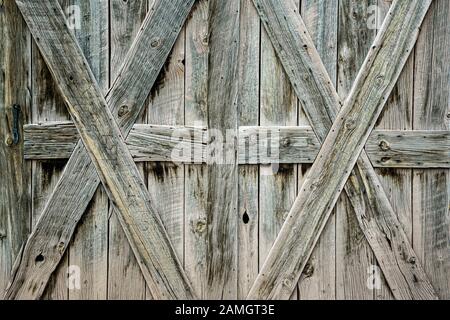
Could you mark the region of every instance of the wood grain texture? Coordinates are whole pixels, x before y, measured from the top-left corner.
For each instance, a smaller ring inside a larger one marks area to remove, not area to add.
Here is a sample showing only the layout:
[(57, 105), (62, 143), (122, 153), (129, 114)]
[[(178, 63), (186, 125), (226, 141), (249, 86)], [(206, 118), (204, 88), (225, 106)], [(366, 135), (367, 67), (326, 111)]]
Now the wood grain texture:
[[(138, 263), (131, 247), (110, 202), (109, 234), (108, 239), (109, 243), (108, 248), (108, 299), (113, 300), (123, 300), (130, 299), (143, 300), (146, 296), (146, 287), (145, 280), (140, 270)], [(111, 0), (110, 5), (110, 77), (113, 79), (117, 78), (121, 71), (121, 68), (134, 41), (146, 16), (148, 8), (146, 0), (132, 1)], [(145, 175), (143, 171), (142, 164), (138, 164), (138, 168), (145, 182)], [(140, 114), (136, 121), (137, 124), (142, 121), (142, 117)]]
[[(266, 259), (273, 244), (297, 195), (297, 166), (289, 164), (279, 165), (276, 160), (276, 154), (273, 160), (268, 157), (269, 162), (260, 166), (259, 183), (260, 187), (259, 194), (259, 204), (260, 208), (259, 221), (259, 270), (261, 270), (262, 264)], [(296, 126), (298, 122), (298, 102), (292, 87), (282, 65), (276, 56), (276, 52), (270, 40), (268, 33), (262, 28), (261, 34), (260, 107), (260, 125), (265, 126)], [(273, 151), (266, 146), (269, 142), (272, 146), (276, 134), (262, 132), (263, 133), (257, 136), (258, 144), (266, 156)], [(297, 300), (297, 293), (295, 289), (289, 298)], [(296, 14), (299, 15), (299, 1), (295, 1)], [(249, 146), (254, 146), (255, 142), (250, 142)], [(291, 143), (286, 138), (285, 143)], [(249, 141), (255, 141), (255, 139), (249, 139)]]
[[(114, 83), (114, 87), (110, 92), (107, 99), (109, 104), (112, 108), (113, 114), (122, 115), (119, 122), (125, 133), (130, 129), (139, 112), (132, 112), (134, 105), (139, 111), (146, 97), (145, 88), (153, 84), (159, 70), (158, 66), (162, 65), (188, 13), (193, 2), (184, 3), (178, 7), (173, 1), (174, 7), (159, 2), (155, 8), (158, 8), (150, 15), (144, 24), (139, 38), (147, 41), (137, 41), (130, 51), (127, 61), (124, 65), (123, 73), (118, 76), (120, 80)], [(79, 144), (80, 147), (75, 150), (79, 158), (73, 158), (71, 168), (74, 164), (87, 164), (82, 166), (80, 171), (76, 170), (80, 177), (76, 184), (70, 179), (68, 188), (63, 188), (63, 190), (74, 190), (77, 194), (76, 201), (66, 201), (71, 199), (68, 191), (57, 192), (60, 198), (65, 198), (63, 204), (72, 203), (76, 204), (76, 208), (64, 208), (74, 212), (69, 209), (75, 209), (76, 214), (74, 219), (69, 219), (70, 223), (61, 218), (61, 207), (58, 207), (58, 223), (65, 227), (60, 229), (66, 230), (65, 237), (69, 239), (73, 231), (74, 226), (79, 219), (86, 206), (86, 202), (90, 199), (95, 191), (98, 184), (98, 179), (93, 165), (89, 165), (90, 161), (83, 149), (83, 145)], [(31, 296), (40, 295), (42, 286), (48, 278), (48, 274), (52, 272), (61, 254), (64, 250), (67, 242), (59, 241), (58, 237), (56, 243), (60, 244), (55, 251), (55, 246), (50, 246), (52, 255), (45, 260), (50, 262), (50, 269), (48, 267), (49, 263), (44, 263), (47, 268), (40, 268), (41, 276), (37, 276), (34, 281), (38, 278), (36, 288), (27, 293)], [(152, 33), (154, 26), (150, 25), (151, 17), (158, 21), (162, 21), (164, 25), (171, 25), (169, 29), (158, 27), (158, 33), (166, 36), (167, 41), (150, 41), (156, 34)], [(15, 278), (17, 285), (14, 286), (15, 289), (10, 290), (9, 297), (15, 296), (22, 286), (24, 279), (27, 279), (27, 282), (32, 281), (28, 276), (22, 277), (27, 271), (26, 262), (24, 267), (19, 274), (20, 276)], [(139, 62), (143, 60), (154, 61), (149, 69), (141, 68)], [(52, 232), (45, 232), (46, 237), (43, 237), (45, 243), (51, 242), (51, 236)], [(33, 3), (20, 2), (22, 9), (28, 8), (23, 5), (42, 5)], [(138, 174), (134, 178), (138, 188), (140, 188)], [(153, 50), (148, 50), (148, 44), (149, 42), (154, 43)], [(64, 179), (57, 185), (62, 187), (68, 182)], [(27, 258), (34, 262), (34, 255), (28, 255)], [(124, 148), (123, 156), (128, 158), (128, 153)], [(137, 102), (132, 104), (127, 108), (127, 102)], [(67, 167), (65, 171), (70, 177), (70, 171)], [(47, 17), (41, 9), (40, 13), (43, 17)], [(148, 77), (149, 81), (143, 81), (143, 77)], [(84, 59), (81, 59), (80, 66), (83, 66)], [(86, 77), (91, 77), (90, 72), (87, 72)], [(183, 294), (187, 291), (181, 291), (176, 294)], [(33, 241), (34, 245), (39, 245), (39, 242)], [(146, 48), (147, 50), (140, 50), (141, 46)], [(137, 72), (125, 72), (131, 69)], [(108, 140), (108, 136), (102, 136), (102, 138)], [(61, 33), (56, 33), (56, 36), (61, 37)], [(107, 162), (112, 159), (101, 159)], [(47, 207), (56, 210), (49, 204)], [(174, 23), (178, 28), (172, 28)], [(114, 131), (115, 129), (108, 128), (109, 131)], [(37, 272), (32, 272), (35, 278)], [(80, 82), (81, 79), (72, 78)], [(62, 20), (60, 25), (65, 26)], [(70, 35), (66, 39), (72, 39)], [(60, 12), (58, 8), (55, 12)], [(76, 53), (78, 48), (74, 48)], [(98, 90), (94, 90), (96, 95)], [(108, 123), (113, 121), (108, 119)], [(128, 99), (123, 98), (126, 95)]]
[[(22, 126), (31, 120), (30, 104), (31, 44), (30, 35), (25, 24), (21, 18), (20, 14), (13, 0), (1, 1), (0, 22), (1, 27), (0, 34), (0, 168), (0, 296), (2, 296), (8, 284), (15, 259), (20, 254), (22, 245), (30, 231), (31, 209), (31, 165), (23, 160), (23, 147), (24, 143)], [(18, 137), (14, 139), (13, 127), (17, 127)], [(14, 109), (15, 104), (21, 107), (18, 115)]]
[[(375, 167), (404, 168), (448, 168), (450, 163), (449, 155), (450, 151), (450, 136), (449, 131), (437, 130), (421, 130), (407, 131), (385, 130), (375, 130), (370, 136), (366, 145), (366, 150), (371, 160)], [(411, 228), (405, 228), (408, 234), (411, 234)], [(409, 219), (405, 218), (405, 222)]]
[[(177, 255), (184, 266), (184, 166), (178, 163), (158, 162), (147, 164), (147, 177), (149, 191), (153, 198), (157, 200), (157, 208), (161, 215), (162, 221)], [(156, 83), (151, 92), (147, 112), (147, 122), (152, 124), (169, 125), (184, 125), (184, 119), (185, 66), (185, 29), (183, 28), (180, 32), (168, 59), (165, 64)]]
[[(259, 215), (259, 167), (255, 165), (239, 166), (238, 247), (238, 299), (245, 299), (259, 271), (258, 237)], [(259, 99), (260, 77), (260, 41), (261, 35), (260, 20), (251, 0), (242, 0), (241, 4), (240, 23), (240, 37), (239, 80), (239, 126), (259, 125)], [(257, 140), (247, 137), (240, 129), (238, 150), (248, 147)], [(238, 162), (242, 163), (242, 154), (238, 152)], [(248, 145), (241, 146), (244, 139)]]
[(207, 153), (208, 162), (207, 175), (208, 179), (207, 196), (207, 222), (206, 229), (208, 241), (207, 254), (207, 299), (228, 299), (237, 297), (237, 231), (238, 183), (237, 142), (238, 134), (238, 92), (239, 86), (238, 79), (239, 47), (240, 39), (239, 32), (240, 10), (240, 0), (225, 1), (219, 0), (209, 0), (209, 42), (210, 46), (209, 57), (208, 92), (208, 119), (209, 141)]
[[(415, 54), (414, 101), (414, 112), (413, 125), (416, 130), (450, 130), (450, 120), (449, 81), (450, 77), (449, 56), (449, 42), (450, 22), (448, 18), (450, 14), (450, 1), (436, 0), (432, 5), (423, 25), (417, 45)], [(426, 272), (441, 299), (450, 299), (450, 253), (449, 249), (450, 241), (450, 178), (448, 170), (414, 170), (413, 175), (413, 243), (419, 259), (423, 263)]]
[[(303, 186), (299, 196), (248, 298), (263, 298), (286, 297), (292, 292), (293, 282), (297, 281), (335, 203), (350, 174), (351, 169), (358, 159), (358, 155), (375, 123), (386, 99), (384, 95), (391, 91), (414, 45), (420, 25), (431, 2), (411, 3), (395, 1), (388, 19), (374, 44), (368, 57), (345, 104), (325, 141), (317, 160)], [(382, 231), (387, 229), (380, 219), (376, 223), (368, 224), (364, 216), (359, 216), (361, 227), (366, 226), (365, 233), (375, 252), (392, 290), (397, 298), (434, 298), (435, 294), (421, 267), (406, 261), (404, 255), (390, 249)], [(358, 162), (358, 170), (363, 173), (362, 182), (368, 190), (372, 202), (377, 205), (380, 213), (388, 214), (389, 226), (396, 225), (396, 218), (381, 188), (374, 183), (377, 178), (366, 155), (362, 153), (362, 160)], [(271, 21), (275, 25), (282, 21), (300, 23), (300, 30), (305, 29), (300, 18), (295, 18), (295, 10), (293, 5), (275, 7), (265, 1), (254, 1), (264, 23)], [(321, 78), (307, 91), (311, 96), (315, 91), (320, 93), (311, 100), (324, 98), (330, 102), (336, 94), (325, 72), (314, 73), (306, 68), (305, 73)], [(414, 255), (402, 230), (392, 239), (407, 250), (410, 255)], [(296, 51), (302, 53), (300, 57), (308, 56), (308, 52), (315, 51), (314, 46), (306, 33), (299, 32), (309, 45)], [(288, 51), (281, 45), (274, 46), (279, 49), (279, 56)], [(313, 194), (320, 194), (325, 201), (315, 201)], [(284, 15), (284, 19), (271, 19), (271, 15), (278, 14)], [(324, 95), (317, 91), (319, 84), (328, 94)], [(327, 172), (331, 173), (331, 164), (333, 164), (333, 179), (327, 178)], [(370, 237), (369, 231), (374, 231), (379, 237)], [(321, 61), (314, 52), (313, 61)], [(326, 108), (320, 119), (325, 120)], [(293, 30), (284, 30), (291, 35)], [(284, 270), (277, 274), (273, 270)], [(413, 281), (420, 276), (420, 282)], [(324, 68), (319, 62), (319, 70)], [(293, 73), (292, 68), (284, 68)], [(354, 176), (350, 180), (354, 184)], [(294, 87), (300, 86), (294, 82)], [(379, 89), (372, 90), (372, 86)], [(274, 42), (278, 37), (273, 37)], [(403, 275), (409, 273), (407, 277)]]
[[(185, 149), (194, 156), (194, 165), (185, 165), (185, 189), (184, 194), (185, 200), (185, 223), (184, 227), (185, 239), (185, 269), (199, 298), (204, 299), (208, 298), (207, 271), (207, 208), (206, 197), (208, 185), (207, 169), (206, 165), (202, 165), (202, 156), (206, 156), (206, 150), (204, 146), (207, 142), (207, 138), (204, 132), (193, 132), (188, 135), (194, 137), (195, 143), (193, 147)], [(208, 35), (209, 7), (209, 0), (202, 0), (197, 2), (186, 25), (186, 48), (185, 93), (185, 126), (207, 127), (207, 103), (209, 39)], [(188, 136), (183, 138), (183, 143), (189, 143)], [(186, 131), (181, 130), (177, 137)]]
[[(71, 269), (65, 270), (65, 277), (69, 272), (80, 271), (79, 288), (73, 285), (68, 288), (69, 300), (102, 300), (107, 298), (108, 250), (108, 198), (103, 187), (99, 187), (75, 233), (68, 251), (68, 258)], [(73, 6), (77, 6), (83, 15), (80, 29), (74, 29), (76, 38), (103, 93), (106, 94), (109, 84), (109, 7), (107, 2), (72, 0), (64, 0), (61, 5), (67, 15), (73, 14)]]
[[(372, 164), (377, 168), (448, 168), (450, 164), (448, 158), (450, 150), (450, 132), (442, 130), (375, 130), (370, 134), (365, 148)], [(272, 163), (289, 164), (299, 163), (304, 164), (313, 163), (320, 149), (320, 144), (311, 127), (269, 126), (240, 126), (239, 131), (239, 147), (238, 154), (239, 164), (268, 164)], [(129, 150), (135, 162), (206, 163), (206, 152), (208, 132), (205, 128), (200, 127), (135, 124), (132, 129), (126, 141)], [(37, 125), (33, 124), (24, 126), (24, 159), (35, 160), (66, 159), (70, 157), (79, 138), (75, 125), (68, 120)], [(268, 154), (266, 149), (250, 148), (250, 142), (254, 142), (261, 147), (269, 143), (278, 144), (279, 155), (275, 156)], [(280, 139), (270, 139), (269, 132)]]
[[(376, 266), (374, 255), (359, 225), (354, 207), (345, 193), (339, 197), (335, 210), (337, 227), (336, 234), (336, 295), (338, 299), (349, 299), (372, 300), (374, 296), (374, 290), (370, 290), (367, 286), (367, 282), (370, 275), (369, 271)], [(367, 24), (369, 20), (370, 8), (377, 4), (375, 0), (365, 1), (343, 0), (339, 2), (339, 21), (337, 87), (338, 96), (343, 100), (347, 97), (376, 36), (376, 30), (369, 28)], [(360, 195), (362, 205), (366, 205), (364, 197)]]
[[(336, 286), (336, 227), (334, 214), (330, 219), (316, 246), (300, 279), (298, 288), (299, 292), (299, 298), (302, 300), (330, 300), (335, 299), (336, 291), (335, 284)], [(336, 85), (337, 73), (337, 56), (339, 5), (339, 1), (313, 0), (305, 0), (301, 2), (301, 15), (319, 53), (325, 67), (334, 85)], [(300, 188), (306, 175), (310, 167), (303, 165), (299, 171), (299, 175), (298, 188)], [(299, 150), (292, 150), (292, 155), (300, 156), (304, 150), (308, 150), (310, 145), (304, 146)], [(340, 34), (344, 31), (340, 29)]]
[[(33, 39), (32, 48), (32, 81), (31, 85), (32, 101), (32, 123), (38, 123), (44, 121), (48, 121), (69, 120), (70, 116), (59, 93), (48, 68)], [(32, 231), (36, 230), (35, 229), (47, 200), (53, 191), (63, 171), (66, 161), (37, 161), (33, 162), (32, 187), (33, 200), (32, 205), (33, 210), (32, 215)], [(68, 288), (66, 284), (65, 278), (68, 266), (68, 254), (66, 253), (62, 259), (62, 261), (51, 277), (42, 297), (45, 300), (64, 300), (68, 298)]]

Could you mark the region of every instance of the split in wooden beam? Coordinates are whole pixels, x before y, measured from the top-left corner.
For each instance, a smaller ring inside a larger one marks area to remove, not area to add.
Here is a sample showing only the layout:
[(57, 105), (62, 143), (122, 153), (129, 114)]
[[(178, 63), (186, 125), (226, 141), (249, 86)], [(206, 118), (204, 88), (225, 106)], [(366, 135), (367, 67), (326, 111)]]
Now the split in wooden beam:
[[(37, 299), (42, 295), (51, 274), (55, 270), (67, 247), (76, 227), (99, 184), (99, 174), (118, 211), (118, 215), (145, 277), (154, 297), (162, 299), (187, 299), (195, 297), (176, 257), (160, 220), (152, 206), (148, 192), (144, 187), (121, 136), (126, 137), (140, 113), (147, 97), (192, 7), (195, 0), (155, 1), (153, 9), (149, 12), (118, 76), (106, 98), (110, 112), (106, 112), (105, 102), (82, 54), (66, 25), (64, 15), (56, 0), (41, 1), (18, 0), (17, 3), (68, 105), (89, 151), (89, 156), (82, 142), (78, 143), (48, 203), (15, 266), (11, 283), (5, 295), (6, 299)], [(120, 186), (126, 182), (130, 187)], [(114, 118), (120, 127), (120, 133)]]
[[(319, 139), (324, 142), (320, 153), (301, 189), (298, 197), (249, 295), (248, 299), (266, 299), (289, 298), (302, 272), (344, 186), (355, 210), (362, 229), (372, 248), (395, 298), (400, 299), (435, 299), (437, 296), (418, 260), (396, 216), (363, 148), (370, 133), (416, 41), (422, 21), (432, 0), (416, 2), (395, 1), (377, 38), (357, 78), (343, 109), (339, 112), (340, 100), (301, 18), (292, 1), (253, 0), (263, 23), (284, 68)], [(357, 169), (351, 172), (357, 162)]]
[[(379, 168), (450, 168), (450, 131), (414, 131), (374, 130), (369, 137), (365, 147), (368, 156), (374, 167)], [(315, 161), (321, 145), (311, 127), (295, 127), (277, 126), (267, 127), (247, 126), (239, 128), (239, 142), (238, 157), (240, 165), (249, 164), (309, 164)], [(206, 150), (208, 138), (208, 130), (201, 128), (178, 126), (165, 126), (142, 124), (134, 125), (126, 141), (129, 150), (135, 162), (171, 162), (189, 164), (195, 164), (206, 163)], [(69, 159), (79, 139), (78, 131), (72, 122), (66, 121), (35, 125), (24, 125), (24, 158), (29, 160)]]

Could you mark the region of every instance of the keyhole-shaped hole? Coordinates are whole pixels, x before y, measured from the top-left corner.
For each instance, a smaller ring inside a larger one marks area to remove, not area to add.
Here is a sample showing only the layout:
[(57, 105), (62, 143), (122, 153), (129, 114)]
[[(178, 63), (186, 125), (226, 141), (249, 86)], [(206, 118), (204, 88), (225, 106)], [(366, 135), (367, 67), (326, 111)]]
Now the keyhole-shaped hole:
[(248, 224), (250, 219), (247, 213), (248, 212), (244, 212), (243, 216), (243, 220), (244, 224)]

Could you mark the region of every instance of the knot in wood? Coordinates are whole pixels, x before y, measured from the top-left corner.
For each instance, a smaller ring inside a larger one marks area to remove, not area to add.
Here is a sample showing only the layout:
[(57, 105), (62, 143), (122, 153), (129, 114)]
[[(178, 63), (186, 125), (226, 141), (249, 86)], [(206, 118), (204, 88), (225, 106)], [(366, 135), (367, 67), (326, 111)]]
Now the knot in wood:
[(129, 107), (126, 105), (124, 105), (120, 107), (118, 111), (118, 116), (121, 117), (125, 116), (129, 111)]
[(413, 264), (413, 266), (416, 262), (416, 257), (412, 256), (408, 258), (408, 263)]
[(289, 278), (285, 278), (283, 281), (283, 285), (288, 288), (291, 288), (292, 286), (292, 280)]
[(350, 119), (346, 121), (345, 125), (346, 129), (350, 130), (354, 130), (352, 129), (356, 128), (356, 121), (352, 119)]
[(206, 219), (199, 219), (195, 224), (195, 232), (199, 234), (205, 233), (207, 224)]
[(156, 48), (160, 47), (162, 43), (161, 39), (157, 37), (157, 38), (152, 39), (151, 43), (150, 44), (152, 48)]
[(7, 135), (6, 139), (5, 140), (5, 144), (9, 147), (11, 147), (13, 144), (13, 139), (11, 135)]
[(383, 83), (385, 76), (386, 75), (381, 74), (377, 76), (375, 82), (376, 80), (376, 84), (378, 85), (381, 85)]
[(380, 149), (383, 151), (389, 151), (391, 149), (389, 143), (387, 141), (383, 140), (382, 140), (379, 145)]
[(303, 275), (308, 278), (312, 276), (314, 272), (314, 267), (313, 265), (308, 263), (308, 265), (307, 263), (304, 269), (303, 274)]
[(291, 143), (290, 138), (286, 138), (288, 137), (284, 138), (283, 138), (281, 142), (281, 145), (284, 147), (289, 147)]
[(65, 248), (65, 244), (64, 242), (60, 242), (57, 247), (58, 251), (62, 254), (64, 252)]

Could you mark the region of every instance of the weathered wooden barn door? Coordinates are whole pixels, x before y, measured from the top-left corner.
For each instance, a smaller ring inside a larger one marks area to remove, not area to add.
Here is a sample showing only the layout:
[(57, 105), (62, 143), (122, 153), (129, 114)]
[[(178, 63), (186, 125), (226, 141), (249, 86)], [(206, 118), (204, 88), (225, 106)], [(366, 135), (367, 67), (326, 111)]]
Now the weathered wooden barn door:
[(7, 299), (197, 299), (450, 299), (450, 141), (449, 62), (450, 2), (446, 0), (335, 0), (41, 0), (0, 0), (0, 297)]

